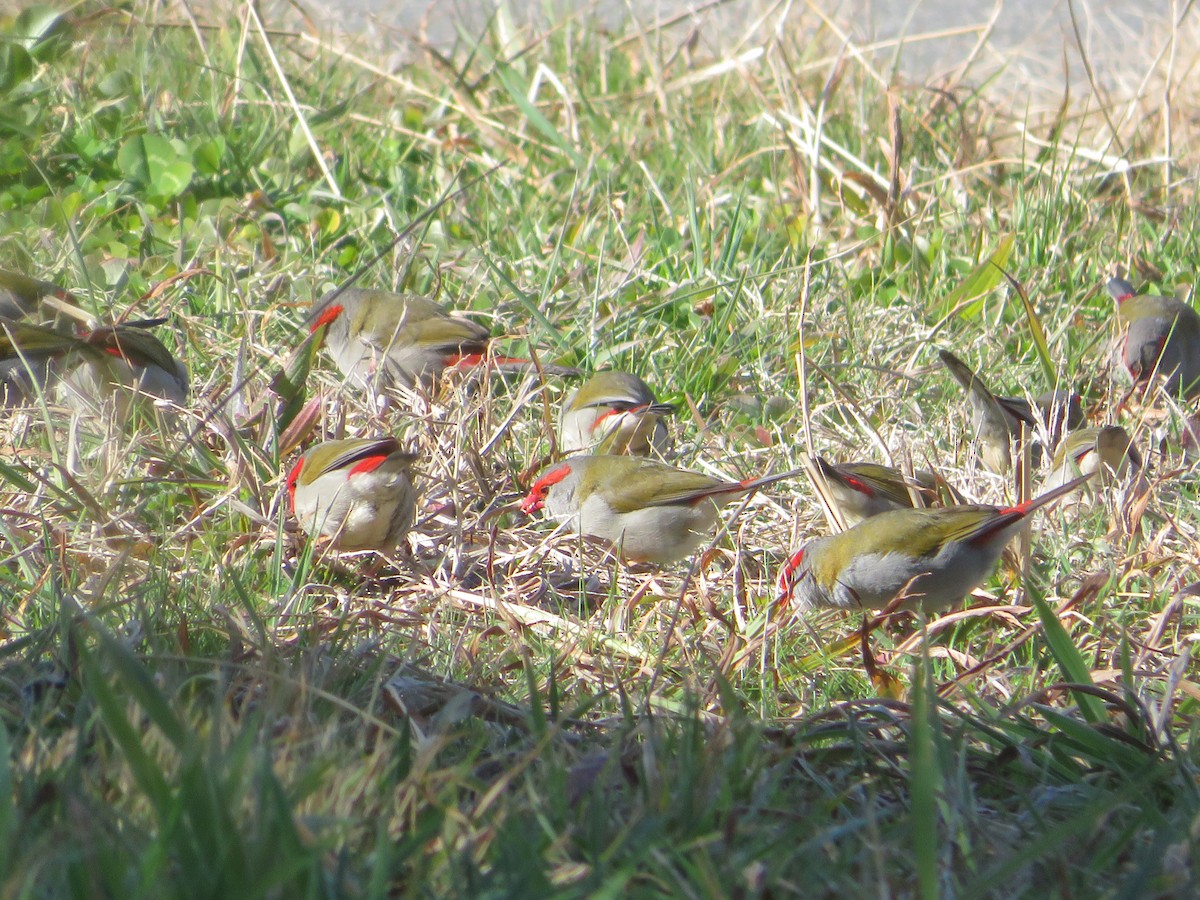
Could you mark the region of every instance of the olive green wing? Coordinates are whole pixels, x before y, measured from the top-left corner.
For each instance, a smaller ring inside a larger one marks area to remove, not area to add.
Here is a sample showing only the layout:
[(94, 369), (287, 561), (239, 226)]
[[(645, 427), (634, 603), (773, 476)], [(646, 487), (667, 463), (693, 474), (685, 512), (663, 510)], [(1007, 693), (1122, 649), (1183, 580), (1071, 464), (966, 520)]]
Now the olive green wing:
[(941, 546), (954, 542), (971, 540), (996, 519), (997, 509), (991, 506), (971, 505), (950, 507), (936, 511), (905, 509), (884, 513), (870, 520), (870, 527), (848, 530), (837, 537), (850, 539), (857, 553), (882, 555), (899, 548), (916, 557), (933, 556)]
[(912, 500), (906, 483), (898, 470), (878, 464), (869, 463), (849, 464), (842, 467), (845, 474), (864, 483), (873, 494), (880, 495), (901, 506), (912, 506)]
[(136, 365), (145, 366), (153, 365), (169, 373), (178, 372), (179, 365), (175, 357), (159, 339), (146, 329), (128, 326), (113, 326), (95, 330), (85, 337), (86, 343), (105, 352), (117, 355)]
[(606, 501), (610, 507), (619, 512), (630, 512), (647, 507), (691, 503), (720, 491), (727, 483), (702, 474), (679, 469), (653, 460), (619, 456), (596, 458), (603, 459), (607, 477), (599, 477), (584, 479), (593, 482), (588, 486)]
[(22, 357), (44, 357), (61, 355), (84, 345), (83, 341), (69, 334), (62, 333), (50, 328), (29, 323), (2, 319), (0, 323), (0, 359), (13, 360)]

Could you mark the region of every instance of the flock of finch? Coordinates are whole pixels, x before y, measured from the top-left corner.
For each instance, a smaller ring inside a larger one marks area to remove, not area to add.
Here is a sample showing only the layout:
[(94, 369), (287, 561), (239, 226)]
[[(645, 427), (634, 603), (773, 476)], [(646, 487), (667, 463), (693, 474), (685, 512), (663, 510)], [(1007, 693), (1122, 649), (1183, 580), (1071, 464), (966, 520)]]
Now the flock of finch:
[[(1052, 391), (1033, 401), (997, 396), (958, 358), (943, 350), (940, 359), (967, 393), (980, 460), (996, 473), (1009, 471), (1015, 441), (1036, 432), (1052, 467), (1042, 495), (1011, 507), (965, 504), (927, 508), (946, 493), (934, 475), (866, 463), (835, 465), (817, 457), (811, 468), (848, 527), (840, 533), (810, 541), (787, 560), (779, 576), (779, 598), (800, 608), (881, 609), (904, 593), (904, 607), (934, 611), (961, 600), (993, 571), (1005, 547), (1033, 512), (1078, 488), (1088, 477), (1117, 478), (1142, 466), (1137, 449), (1121, 426), (1085, 427), (1079, 396), (1066, 391)], [(690, 555), (712, 532), (722, 505), (805, 469), (735, 483), (677, 468), (658, 460), (670, 441), (664, 418), (672, 413), (637, 375), (602, 370), (566, 396), (559, 422), (558, 445), (567, 457), (543, 471), (519, 505), (528, 516), (543, 511), (577, 533), (605, 539), (629, 561), (668, 564)], [(72, 295), (53, 284), (0, 270), (0, 379), (10, 404), (41, 394), (78, 410), (97, 410), (98, 398), (105, 415), (123, 420), (137, 402), (184, 404), (188, 391), (188, 371), (149, 330), (157, 321), (84, 328)], [(332, 292), (316, 302), (307, 322), (345, 377), (366, 392), (392, 386), (429, 388), (445, 369), (491, 365), (503, 370), (533, 370), (531, 361), (490, 356), (488, 329), (421, 296), (351, 288)], [(308, 533), (344, 550), (393, 549), (404, 540), (415, 519), (414, 456), (391, 436), (327, 441), (305, 451), (286, 476), (292, 512)], [(1128, 282), (1115, 277), (1106, 285), (1117, 303), (1118, 335), (1114, 359), (1138, 385), (1160, 377), (1169, 395), (1200, 395), (1200, 316), (1181, 299), (1138, 294)]]

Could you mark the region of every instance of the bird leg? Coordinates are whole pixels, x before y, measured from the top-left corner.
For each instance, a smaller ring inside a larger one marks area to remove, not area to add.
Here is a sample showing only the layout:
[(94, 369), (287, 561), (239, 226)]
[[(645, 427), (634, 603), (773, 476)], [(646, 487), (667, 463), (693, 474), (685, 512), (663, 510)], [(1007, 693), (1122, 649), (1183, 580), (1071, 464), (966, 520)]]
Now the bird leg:
[(894, 698), (900, 695), (900, 688), (898, 680), (881, 666), (871, 650), (869, 639), (870, 634), (886, 617), (882, 614), (870, 620), (864, 611), (862, 623), (858, 631), (864, 669), (872, 684), (881, 696)]

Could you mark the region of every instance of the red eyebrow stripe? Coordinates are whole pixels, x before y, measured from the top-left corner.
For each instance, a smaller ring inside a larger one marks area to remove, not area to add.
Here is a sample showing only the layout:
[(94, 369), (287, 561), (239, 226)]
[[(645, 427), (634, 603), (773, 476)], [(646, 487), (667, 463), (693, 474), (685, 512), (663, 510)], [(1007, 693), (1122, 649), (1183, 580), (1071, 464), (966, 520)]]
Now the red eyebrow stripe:
[(649, 410), (650, 404), (646, 403), (635, 405), (631, 405), (622, 401), (612, 401), (608, 408), (598, 416), (593, 427), (597, 426), (607, 418), (614, 416), (643, 412)]
[(297, 484), (305, 459), (301, 457), (289, 472), (287, 479), (287, 488), (289, 495), (289, 504), (291, 513), (295, 515), (295, 492)]
[(340, 304), (331, 304), (323, 310), (310, 326), (310, 332), (314, 332), (323, 325), (329, 325), (339, 317), (344, 311), (344, 307)]
[(613, 416), (622, 414), (625, 411), (615, 408), (609, 408), (599, 415), (596, 419), (593, 425), (593, 429), (597, 427), (606, 419)]
[(570, 465), (564, 464), (542, 476), (535, 484), (533, 488), (548, 487), (554, 485), (563, 480), (571, 471)]

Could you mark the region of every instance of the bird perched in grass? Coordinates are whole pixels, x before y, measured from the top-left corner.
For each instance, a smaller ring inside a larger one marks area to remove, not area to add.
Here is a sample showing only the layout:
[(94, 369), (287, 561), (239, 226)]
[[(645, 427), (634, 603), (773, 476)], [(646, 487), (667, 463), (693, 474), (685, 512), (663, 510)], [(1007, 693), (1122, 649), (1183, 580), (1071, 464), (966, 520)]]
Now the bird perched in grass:
[(1018, 533), (1032, 513), (1075, 489), (1090, 476), (1083, 476), (1049, 491), (1032, 500), (1010, 507), (965, 505), (936, 509), (898, 509), (881, 513), (841, 533), (808, 541), (782, 568), (778, 581), (780, 603), (791, 601), (802, 611), (826, 607), (848, 610), (882, 609), (907, 588), (912, 597), (904, 606), (934, 612), (961, 600), (993, 571), (1006, 545)]
[(673, 405), (658, 402), (651, 389), (642, 379), (632, 374), (615, 371), (604, 371), (595, 374), (567, 396), (560, 413), (559, 432), (559, 448), (567, 453), (587, 450), (610, 455), (661, 456), (669, 446), (669, 436), (663, 418), (675, 412)]
[(952, 502), (957, 502), (947, 484), (934, 473), (924, 470), (915, 471), (912, 478), (907, 478), (899, 469), (874, 463), (832, 463), (817, 455), (813, 460), (816, 471), (824, 481), (829, 499), (836, 505), (843, 521), (848, 526), (853, 526), (870, 517), (894, 509), (913, 508), (913, 493), (925, 501), (925, 505), (941, 505), (943, 492), (951, 494)]
[(677, 468), (658, 461), (630, 456), (575, 456), (549, 468), (534, 484), (520, 506), (528, 516), (544, 509), (549, 516), (568, 525), (576, 533), (598, 537), (618, 546), (627, 560), (665, 565), (690, 555), (708, 536), (717, 522), (719, 509), (725, 504), (752, 491), (801, 473), (797, 470), (755, 479), (732, 482)]
[(188, 373), (186, 368), (144, 325), (160, 324), (161, 320), (153, 320), (145, 323), (105, 326), (75, 335), (23, 322), (0, 322), (0, 362), (19, 364), (25, 372), (34, 372), (44, 382), (53, 383), (57, 399), (79, 412), (114, 415), (119, 422), (127, 420), (134, 405), (159, 400), (183, 406), (188, 397)]
[[(59, 331), (76, 333), (93, 319), (82, 309), (73, 294), (54, 283), (34, 278), (12, 271), (0, 269), (0, 322), (40, 323)], [(11, 358), (0, 360), (0, 405), (10, 405), (29, 399), (45, 386), (48, 373), (44, 358), (40, 360), (22, 360), (15, 353)]]
[[(502, 371), (535, 372), (538, 368), (531, 360), (487, 356), (491, 336), (488, 328), (464, 317), (452, 315), (446, 307), (417, 294), (349, 288), (331, 292), (316, 302), (307, 322), (312, 333), (324, 328), (324, 344), (343, 376), (361, 389), (374, 391), (391, 386), (431, 388), (442, 372), (450, 368), (473, 369), (488, 364)], [(545, 364), (541, 371), (554, 375), (575, 375), (576, 369)]]
[(0, 318), (10, 320), (26, 320), (36, 323), (48, 323), (58, 320), (65, 313), (72, 321), (74, 327), (87, 322), (93, 318), (82, 309), (76, 297), (69, 291), (52, 282), (46, 281), (8, 270), (0, 269)]
[(1068, 433), (1057, 449), (1052, 466), (1052, 470), (1044, 482), (1043, 489), (1055, 488), (1081, 475), (1099, 474), (1098, 480), (1105, 483), (1113, 479), (1123, 478), (1131, 465), (1136, 472), (1143, 468), (1141, 453), (1124, 427), (1113, 425), (1100, 427), (1090, 427)]
[(1144, 385), (1156, 373), (1165, 379), (1164, 388), (1170, 395), (1192, 397), (1200, 393), (1200, 314), (1179, 298), (1138, 294), (1132, 284), (1121, 278), (1114, 277), (1106, 285), (1108, 291), (1117, 303), (1116, 318), (1118, 331), (1115, 352), (1115, 362), (1139, 385)]
[(390, 436), (379, 438), (358, 438), (326, 441), (313, 447), (303, 454), (286, 477), (292, 513), (310, 536), (326, 538), (335, 549), (348, 551), (370, 549), (380, 551), (392, 550), (401, 543), (412, 527), (416, 511), (414, 472), (417, 455), (403, 450), (398, 440)]
[(1039, 424), (1045, 426), (1047, 439), (1051, 450), (1065, 430), (1082, 425), (1084, 421), (1081, 398), (1070, 391), (1054, 390), (1042, 394), (1032, 403), (1022, 398), (997, 396), (988, 387), (981, 377), (950, 351), (938, 350), (941, 361), (966, 392), (972, 411), (972, 429), (980, 448), (980, 457), (989, 471), (1005, 475), (1012, 467), (1011, 443), (1020, 437), (1023, 423), (1033, 433)]

